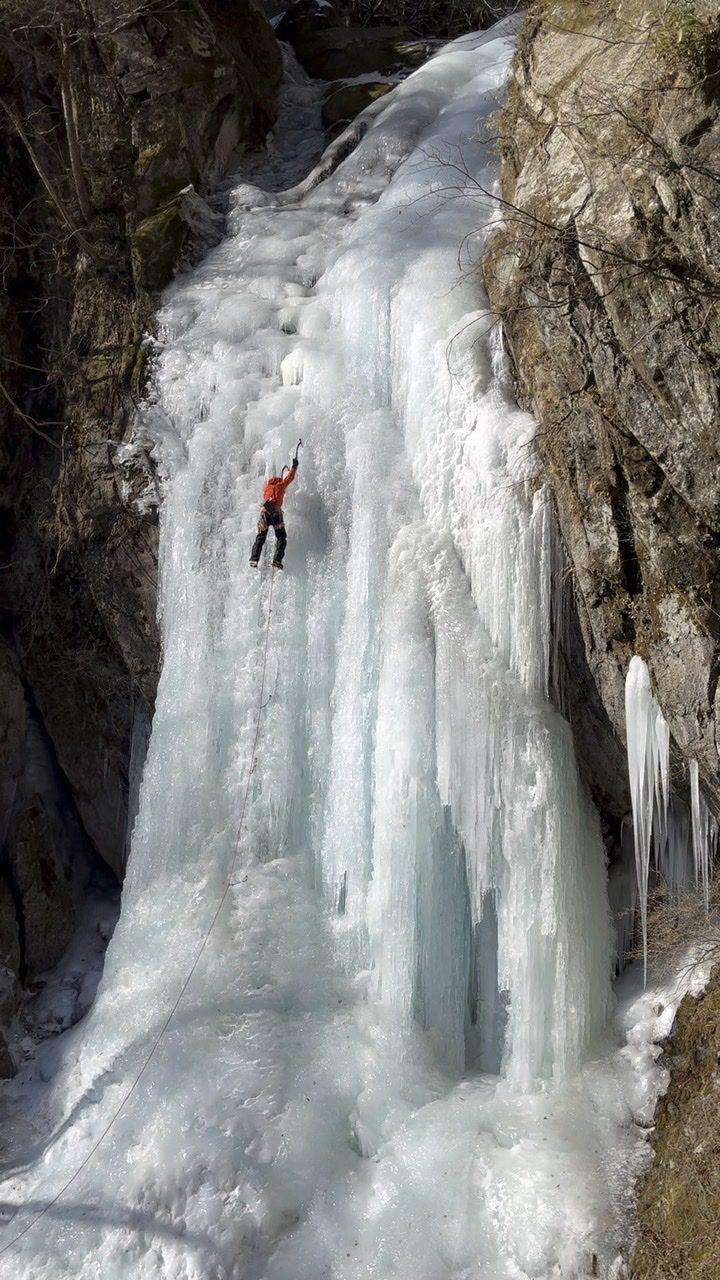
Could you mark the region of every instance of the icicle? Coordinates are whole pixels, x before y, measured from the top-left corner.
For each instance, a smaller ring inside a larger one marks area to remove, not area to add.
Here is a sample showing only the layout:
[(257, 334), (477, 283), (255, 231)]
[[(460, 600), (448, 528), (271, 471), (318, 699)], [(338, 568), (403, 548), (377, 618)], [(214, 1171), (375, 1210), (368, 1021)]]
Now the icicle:
[(626, 679), (625, 700), (628, 760), (635, 841), (635, 860), (642, 933), (644, 974), (647, 975), (647, 904), (650, 857), (654, 828), (660, 842), (666, 841), (669, 767), (669, 729), (651, 692), (648, 667), (640, 657), (633, 656)]
[(130, 757), (128, 777), (127, 825), (123, 863), (125, 867), (129, 855), (133, 830), (139, 809), (142, 776), (150, 738), (152, 717), (144, 698), (139, 694), (134, 699)]
[(685, 888), (688, 881), (690, 856), (689, 852), (690, 816), (688, 809), (684, 802), (675, 796), (670, 796), (664, 842), (656, 843), (656, 859), (659, 872), (668, 885), (677, 890)]
[(670, 794), (669, 775), (669, 757), (670, 737), (669, 726), (659, 709), (653, 723), (656, 754), (656, 770), (654, 780), (654, 806), (653, 825), (656, 865), (659, 865), (668, 840), (668, 810)]
[(696, 884), (701, 884), (706, 912), (709, 908), (709, 889), (710, 867), (718, 843), (718, 827), (701, 794), (699, 784), (699, 771), (697, 761), (693, 759), (689, 761), (690, 772), (693, 855), (695, 879)]

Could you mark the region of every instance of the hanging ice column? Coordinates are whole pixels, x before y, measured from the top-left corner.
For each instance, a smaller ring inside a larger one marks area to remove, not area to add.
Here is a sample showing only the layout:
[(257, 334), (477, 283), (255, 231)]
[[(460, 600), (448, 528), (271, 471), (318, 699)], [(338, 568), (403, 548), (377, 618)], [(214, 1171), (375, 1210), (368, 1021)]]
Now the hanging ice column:
[(640, 657), (633, 656), (626, 679), (625, 703), (628, 764), (634, 827), (635, 859), (640, 911), (644, 970), (647, 971), (647, 911), (649, 872), (654, 828), (657, 835), (666, 830), (669, 793), (669, 733), (667, 724), (651, 692), (648, 667)]
[(695, 880), (702, 888), (706, 911), (709, 907), (709, 887), (711, 867), (718, 845), (718, 826), (700, 791), (698, 762), (694, 759), (689, 762), (691, 790), (692, 839)]
[[(636, 870), (640, 910), (644, 965), (647, 971), (647, 905), (650, 861), (653, 851), (657, 868), (672, 887), (681, 887), (685, 882), (689, 857), (687, 811), (680, 801), (671, 795), (669, 778), (670, 750), (669, 727), (651, 691), (649, 671), (645, 662), (637, 655), (632, 658), (626, 678), (625, 701), (628, 765), (632, 803)], [(709, 877), (711, 860), (717, 843), (717, 826), (700, 792), (698, 766), (694, 759), (689, 762), (691, 799), (693, 864), (696, 884), (701, 885), (707, 908), (709, 898)]]

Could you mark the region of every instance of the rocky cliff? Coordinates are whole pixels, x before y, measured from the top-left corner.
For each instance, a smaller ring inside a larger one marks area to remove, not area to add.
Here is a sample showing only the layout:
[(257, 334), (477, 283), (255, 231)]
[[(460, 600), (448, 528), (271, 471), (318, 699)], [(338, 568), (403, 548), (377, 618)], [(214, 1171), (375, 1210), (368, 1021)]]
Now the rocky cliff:
[[(147, 0), (91, 0), (81, 5), (7, 0), (0, 17), (0, 253), (5, 289), (0, 308), (3, 342), (0, 364), (0, 875), (0, 1024), (13, 1013), (20, 985), (58, 959), (73, 927), (74, 901), (97, 854), (120, 875), (124, 861), (131, 735), (135, 709), (151, 707), (160, 663), (155, 613), (157, 538), (154, 515), (141, 516), (129, 503), (135, 480), (118, 462), (118, 449), (142, 386), (148, 331), (159, 291), (171, 278), (199, 218), (212, 225), (213, 217), (201, 200), (222, 173), (236, 147), (260, 144), (272, 120), (281, 70), (279, 49), (265, 18), (250, 0), (176, 0), (170, 5)], [(0, 1074), (12, 1066), (0, 1035)]]
[[(607, 815), (627, 809), (624, 760), (624, 678), (633, 652), (645, 657), (672, 734), (673, 782), (678, 795), (687, 796), (688, 760), (698, 760), (704, 793), (716, 814), (720, 813), (719, 724), (720, 553), (719, 422), (720, 347), (720, 5), (700, 0), (542, 1), (531, 9), (522, 33), (509, 100), (497, 123), (502, 157), (501, 226), (490, 243), (484, 274), (514, 365), (519, 397), (539, 420), (538, 440), (555, 503), (567, 562), (559, 635), (564, 703), (571, 715), (585, 775)], [(670, 1089), (658, 1112), (654, 1164), (640, 1199), (639, 1236), (629, 1272), (639, 1280), (695, 1280), (718, 1275), (717, 1190), (718, 979), (700, 1001), (685, 1000), (667, 1049), (673, 1069)]]
[[(587, 661), (614, 734), (593, 715), (585, 721), (586, 689), (571, 691), (582, 756), (598, 732), (607, 755), (624, 741), (623, 681), (632, 653), (644, 655), (672, 733), (675, 784), (680, 794), (687, 791), (687, 760), (697, 758), (705, 793), (716, 813), (720, 810), (719, 742), (720, 530), (718, 403), (720, 344), (718, 6), (689, 0), (657, 5), (651, 0), (544, 1), (533, 8), (523, 30), (509, 102), (499, 120), (504, 225), (494, 239), (486, 264), (487, 283), (511, 350), (521, 400), (538, 418), (540, 444), (556, 504)], [(587, 774), (605, 806), (620, 812), (627, 801), (620, 782), (614, 795), (589, 761)]]

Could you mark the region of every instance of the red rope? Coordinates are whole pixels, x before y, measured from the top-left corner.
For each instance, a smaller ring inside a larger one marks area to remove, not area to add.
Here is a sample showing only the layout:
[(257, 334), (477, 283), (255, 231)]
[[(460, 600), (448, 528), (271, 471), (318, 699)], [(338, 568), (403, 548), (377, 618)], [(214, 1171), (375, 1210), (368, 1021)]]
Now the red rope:
[[(153, 1059), (160, 1044), (187, 990), (222, 910), (229, 891), (233, 884), (232, 878), (240, 849), (240, 844), (252, 776), (255, 765), (255, 753), (259, 737), (266, 677), (272, 607), (272, 601), (275, 573), (272, 571), (270, 589), (261, 681), (254, 738), (249, 765), (246, 785), (237, 832), (233, 856), (227, 876), (224, 890), (208, 929), (175, 1001), (161, 1028), (143, 1065), (100, 1135), (78, 1167), (57, 1193), (43, 1207), (14, 1237), (0, 1248), (0, 1257), (29, 1231), (62, 1197), (84, 1170), (112, 1128), (132, 1096)], [(23, 1206), (18, 1206), (9, 1221), (13, 1219)], [(10, 1222), (3, 1224), (4, 1229)]]

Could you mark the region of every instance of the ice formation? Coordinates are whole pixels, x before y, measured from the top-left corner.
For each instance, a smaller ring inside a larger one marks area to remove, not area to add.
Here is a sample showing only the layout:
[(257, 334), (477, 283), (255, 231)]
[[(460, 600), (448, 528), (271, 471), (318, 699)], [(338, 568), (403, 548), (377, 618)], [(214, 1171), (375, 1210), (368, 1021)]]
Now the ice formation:
[[(578, 780), (569, 726), (547, 701), (553, 547), (549, 509), (534, 470), (531, 420), (514, 406), (477, 270), (493, 208), (494, 154), (483, 121), (496, 110), (511, 53), (510, 25), (451, 44), (373, 109), (316, 170), (283, 194), (283, 177), (302, 164), (316, 91), (296, 78), (267, 174), (247, 168), (234, 190), (228, 238), (165, 296), (155, 389), (138, 429), (153, 445), (161, 476), (163, 669), (121, 910), (98, 995), (84, 1023), (61, 1038), (50, 1080), (40, 1085), (30, 1068), (8, 1087), (0, 1241), (1, 1280), (320, 1280), (547, 1280), (610, 1273), (626, 1233), (626, 1202), (646, 1149), (632, 1118), (649, 1119), (662, 1074), (654, 1062), (659, 1010), (678, 993), (627, 994), (608, 1030), (613, 951), (599, 822)], [(264, 476), (287, 462), (298, 435), (306, 441), (299, 478), (286, 501), (290, 550), (273, 598), (266, 706), (257, 705), (269, 599), (269, 556), (255, 574), (247, 564)], [(630, 710), (644, 736), (634, 747), (635, 792), (648, 841), (656, 773), (648, 761), (647, 698), (639, 676)], [(193, 978), (169, 1023), (167, 1018), (193, 965)]]
[(631, 659), (626, 679), (625, 702), (628, 764), (632, 805), (636, 870), (641, 924), (644, 968), (647, 973), (647, 910), (649, 873), (654, 831), (658, 845), (664, 848), (667, 842), (669, 791), (669, 732), (667, 724), (651, 690), (649, 671), (645, 662), (637, 655)]
[(651, 857), (666, 884), (675, 889), (687, 887), (693, 868), (695, 884), (701, 887), (707, 908), (709, 901), (709, 876), (718, 838), (717, 824), (700, 792), (698, 764), (694, 759), (690, 761), (691, 808), (689, 815), (686, 805), (672, 793), (669, 777), (670, 745), (669, 727), (651, 690), (650, 677), (646, 663), (637, 655), (632, 658), (626, 679), (625, 698), (628, 762), (630, 781), (637, 883), (643, 944), (644, 966), (647, 972), (647, 903)]
[(698, 762), (691, 759), (690, 767), (692, 839), (695, 883), (702, 888), (706, 910), (709, 906), (709, 892), (710, 870), (718, 846), (718, 831), (717, 824), (700, 791)]

